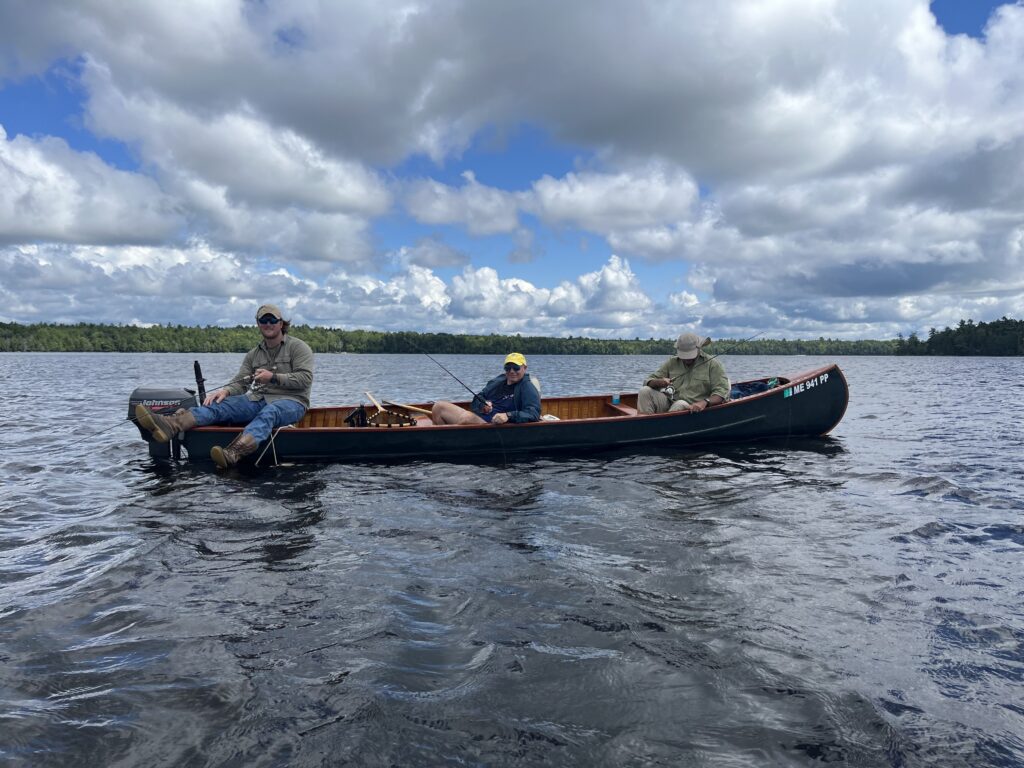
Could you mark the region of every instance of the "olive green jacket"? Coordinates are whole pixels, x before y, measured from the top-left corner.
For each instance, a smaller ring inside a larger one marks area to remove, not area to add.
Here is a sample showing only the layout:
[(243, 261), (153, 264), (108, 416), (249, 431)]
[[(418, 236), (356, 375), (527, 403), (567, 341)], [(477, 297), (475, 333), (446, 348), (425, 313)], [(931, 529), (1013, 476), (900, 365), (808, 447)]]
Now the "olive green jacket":
[(715, 357), (708, 356), (702, 349), (693, 365), (688, 367), (679, 357), (673, 356), (666, 360), (659, 369), (646, 378), (645, 384), (653, 379), (668, 378), (674, 390), (673, 400), (684, 400), (689, 403), (718, 394), (724, 401), (728, 399), (731, 385), (722, 363)]
[(281, 344), (273, 349), (268, 349), (264, 341), (246, 354), (235, 381), (225, 387), (231, 395), (246, 393), (249, 382), (256, 369), (261, 368), (273, 371), (275, 375), (271, 382), (248, 391), (247, 396), (252, 400), (264, 399), (269, 403), (283, 398), (298, 402), (308, 409), (310, 405), (310, 397), (313, 378), (314, 358), (312, 350), (305, 342), (286, 334)]

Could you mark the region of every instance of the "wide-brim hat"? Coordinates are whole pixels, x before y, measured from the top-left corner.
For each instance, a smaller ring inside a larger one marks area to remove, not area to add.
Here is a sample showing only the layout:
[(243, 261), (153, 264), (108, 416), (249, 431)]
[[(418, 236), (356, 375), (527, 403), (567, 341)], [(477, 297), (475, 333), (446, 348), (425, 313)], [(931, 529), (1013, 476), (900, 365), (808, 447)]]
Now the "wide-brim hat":
[(686, 360), (692, 360), (697, 357), (701, 348), (710, 342), (710, 337), (703, 337), (691, 332), (686, 332), (679, 336), (676, 343), (676, 355), (679, 359)]

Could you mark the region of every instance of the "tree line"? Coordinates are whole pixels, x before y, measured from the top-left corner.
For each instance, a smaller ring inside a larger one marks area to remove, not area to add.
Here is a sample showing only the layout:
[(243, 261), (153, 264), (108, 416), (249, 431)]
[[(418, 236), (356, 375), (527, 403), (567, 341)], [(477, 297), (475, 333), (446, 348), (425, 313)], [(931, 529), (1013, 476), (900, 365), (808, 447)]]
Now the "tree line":
[(898, 335), (896, 355), (976, 356), (1024, 356), (1024, 321), (1004, 317), (989, 323), (982, 322), (976, 323), (971, 320), (961, 320), (955, 328), (946, 327), (942, 332), (931, 327), (927, 339), (922, 341), (915, 332), (906, 337)]
[[(552, 337), (490, 334), (486, 335), (351, 330), (295, 325), (289, 331), (306, 342), (318, 353), (352, 353), (505, 354), (514, 350), (525, 354), (594, 355), (636, 354), (672, 355), (675, 339), (596, 339), (580, 337)], [(169, 325), (145, 327), (101, 324), (34, 324), (0, 323), (0, 352), (246, 352), (260, 339), (252, 325), (230, 327)], [(1010, 356), (1024, 355), (1024, 322), (1005, 318), (990, 323), (961, 321), (956, 329), (931, 330), (926, 341), (913, 334), (893, 340), (866, 340), (848, 341), (821, 337), (815, 340), (760, 339), (713, 341), (707, 350), (712, 354), (762, 355), (977, 355)]]
[[(674, 339), (598, 339), (579, 337), (552, 337), (490, 334), (486, 335), (351, 330), (295, 325), (288, 331), (308, 343), (317, 353), (351, 353), (506, 354), (512, 350), (526, 354), (593, 355), (639, 354), (666, 355), (674, 351)], [(173, 352), (192, 353), (248, 351), (259, 339), (259, 333), (250, 325), (232, 327), (167, 325), (146, 327), (96, 324), (32, 324), (0, 323), (0, 352)], [(711, 354), (808, 355), (889, 355), (895, 352), (895, 341), (848, 341), (820, 338), (815, 340), (758, 339), (748, 340), (717, 339), (707, 348)]]

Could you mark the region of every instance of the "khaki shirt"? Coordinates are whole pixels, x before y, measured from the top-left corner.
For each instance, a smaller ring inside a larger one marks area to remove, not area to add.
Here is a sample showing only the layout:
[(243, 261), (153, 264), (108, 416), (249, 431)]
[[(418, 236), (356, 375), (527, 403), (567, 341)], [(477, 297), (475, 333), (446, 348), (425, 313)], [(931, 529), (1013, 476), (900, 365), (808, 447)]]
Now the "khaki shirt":
[[(235, 381), (224, 388), (232, 395), (247, 393), (250, 400), (265, 399), (268, 403), (281, 399), (294, 400), (309, 409), (314, 363), (313, 352), (306, 343), (289, 335), (284, 335), (281, 345), (269, 350), (264, 341), (246, 354)], [(247, 392), (249, 380), (257, 368), (263, 368), (275, 372), (275, 378), (271, 383), (259, 385), (253, 390)]]
[(688, 404), (717, 394), (724, 400), (729, 399), (730, 383), (722, 363), (715, 357), (711, 357), (701, 350), (692, 366), (688, 366), (676, 356), (668, 358), (657, 371), (653, 373), (645, 380), (645, 384), (653, 379), (669, 378), (674, 391), (673, 400), (685, 400)]

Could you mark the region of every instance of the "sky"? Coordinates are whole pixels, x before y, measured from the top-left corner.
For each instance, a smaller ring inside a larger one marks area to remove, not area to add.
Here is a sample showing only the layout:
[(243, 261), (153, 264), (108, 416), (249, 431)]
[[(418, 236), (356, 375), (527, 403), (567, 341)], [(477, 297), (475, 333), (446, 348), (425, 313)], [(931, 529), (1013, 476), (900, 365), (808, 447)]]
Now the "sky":
[(260, 303), (277, 302), (291, 321), (336, 328), (619, 338), (669, 338), (688, 328), (716, 337), (884, 339), (973, 320), (1024, 319), (1024, 0), (1002, 4), (968, 0), (519, 0), (510, 3), (469, 0), (177, 0), (0, 0), (0, 322), (247, 325)]

